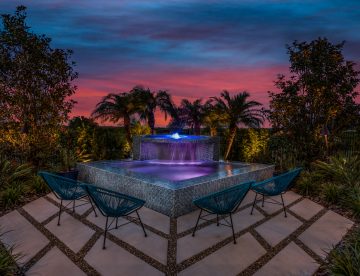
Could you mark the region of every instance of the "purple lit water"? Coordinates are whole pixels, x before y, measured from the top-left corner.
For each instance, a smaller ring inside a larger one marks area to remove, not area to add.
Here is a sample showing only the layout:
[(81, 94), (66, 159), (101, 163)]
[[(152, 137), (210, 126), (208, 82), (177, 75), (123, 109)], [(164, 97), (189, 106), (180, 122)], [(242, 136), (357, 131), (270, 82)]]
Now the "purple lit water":
[(155, 162), (147, 161), (136, 161), (134, 162), (122, 162), (114, 163), (110, 166), (113, 168), (121, 168), (134, 173), (140, 174), (144, 176), (153, 177), (160, 179), (172, 181), (180, 181), (192, 179), (204, 176), (208, 176), (217, 173), (223, 173), (228, 176), (232, 175), (233, 170), (236, 169), (243, 168), (244, 164), (227, 163), (209, 162), (202, 163), (198, 164), (180, 163), (170, 163), (159, 161)]

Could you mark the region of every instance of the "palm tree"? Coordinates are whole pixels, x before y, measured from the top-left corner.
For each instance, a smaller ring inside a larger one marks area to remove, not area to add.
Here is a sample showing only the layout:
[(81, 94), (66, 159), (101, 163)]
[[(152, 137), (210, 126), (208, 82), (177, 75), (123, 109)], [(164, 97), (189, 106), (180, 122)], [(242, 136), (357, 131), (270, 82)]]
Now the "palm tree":
[(153, 92), (149, 89), (145, 89), (141, 86), (136, 86), (129, 92), (133, 94), (135, 100), (140, 107), (140, 111), (139, 111), (141, 119), (147, 119), (147, 123), (151, 130), (151, 134), (154, 134), (155, 124), (155, 112), (158, 107), (165, 115), (165, 120), (167, 119), (167, 115), (170, 113), (174, 105), (170, 96), (167, 91), (163, 91), (161, 90), (157, 92)]
[(225, 151), (224, 159), (227, 160), (235, 138), (237, 129), (239, 124), (242, 124), (248, 127), (259, 127), (263, 121), (263, 117), (261, 111), (255, 107), (261, 106), (261, 103), (254, 101), (248, 101), (249, 93), (245, 91), (237, 94), (231, 97), (228, 91), (224, 90), (219, 97), (212, 97), (213, 103), (214, 101), (216, 111), (223, 116), (224, 120), (227, 124), (229, 128), (229, 135), (226, 152)]
[(223, 123), (224, 119), (222, 115), (218, 112), (217, 111), (212, 103), (212, 100), (208, 100), (204, 105), (204, 110), (203, 125), (210, 128), (210, 136), (216, 136), (218, 127)]
[(200, 130), (204, 115), (204, 107), (201, 103), (202, 99), (198, 99), (193, 102), (191, 102), (187, 99), (183, 99), (181, 103), (181, 108), (183, 109), (184, 119), (186, 123), (190, 128), (194, 130), (194, 134), (196, 135), (200, 135)]
[(131, 116), (136, 113), (141, 109), (134, 99), (133, 95), (128, 93), (120, 93), (118, 94), (110, 93), (102, 99), (102, 101), (97, 104), (95, 110), (93, 111), (91, 116), (96, 119), (100, 118), (104, 121), (110, 121), (116, 123), (123, 118), (123, 124), (125, 129), (127, 142), (128, 142), (130, 146), (132, 142), (131, 137)]
[(184, 110), (181, 106), (177, 106), (174, 104), (170, 110), (169, 115), (170, 113), (171, 119), (167, 127), (170, 131), (171, 133), (180, 132), (186, 125), (186, 115), (184, 114)]

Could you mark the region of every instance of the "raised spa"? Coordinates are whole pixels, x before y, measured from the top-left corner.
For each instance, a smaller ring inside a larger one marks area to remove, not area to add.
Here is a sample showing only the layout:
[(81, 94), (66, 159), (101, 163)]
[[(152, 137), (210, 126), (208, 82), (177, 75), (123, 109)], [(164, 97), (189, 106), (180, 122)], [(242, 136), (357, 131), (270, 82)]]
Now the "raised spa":
[[(146, 200), (146, 206), (171, 217), (176, 217), (190, 212), (196, 208), (191, 202), (196, 198), (248, 180), (261, 180), (272, 176), (274, 165), (251, 164), (236, 162), (217, 162), (218, 154), (219, 140), (212, 137), (200, 136), (177, 136), (170, 137), (162, 135), (139, 137), (134, 140), (134, 156), (141, 160), (121, 161), (102, 161), (78, 164), (79, 176), (81, 180)], [(182, 156), (181, 151), (185, 152)]]

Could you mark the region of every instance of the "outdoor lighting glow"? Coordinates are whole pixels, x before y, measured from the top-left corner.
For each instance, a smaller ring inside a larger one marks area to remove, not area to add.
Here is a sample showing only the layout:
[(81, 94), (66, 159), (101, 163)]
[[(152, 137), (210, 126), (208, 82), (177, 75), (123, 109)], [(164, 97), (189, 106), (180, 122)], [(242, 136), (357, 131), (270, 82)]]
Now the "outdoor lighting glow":
[(181, 139), (181, 136), (177, 133), (173, 133), (175, 134), (171, 134), (170, 137), (174, 139)]

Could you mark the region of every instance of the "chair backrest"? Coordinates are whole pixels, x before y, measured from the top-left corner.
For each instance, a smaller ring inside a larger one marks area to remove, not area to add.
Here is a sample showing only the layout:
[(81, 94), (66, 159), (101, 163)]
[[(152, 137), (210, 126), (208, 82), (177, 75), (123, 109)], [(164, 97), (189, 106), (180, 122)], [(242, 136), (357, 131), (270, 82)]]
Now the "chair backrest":
[(66, 200), (71, 198), (74, 193), (75, 189), (77, 189), (78, 186), (76, 181), (72, 179), (63, 177), (49, 172), (43, 171), (38, 172), (38, 174), (43, 178), (45, 182), (58, 198)]
[(285, 191), (291, 188), (291, 187), (294, 183), (295, 178), (299, 175), (302, 170), (302, 168), (296, 168), (283, 174), (279, 175), (275, 177), (274, 178), (275, 185), (280, 189), (281, 189), (284, 191)]
[(242, 183), (222, 190), (205, 196), (198, 199), (194, 201), (194, 204), (200, 203), (201, 207), (205, 209), (214, 211), (219, 214), (225, 214), (233, 212), (237, 209), (246, 195), (254, 181), (249, 181), (251, 182)]
[(107, 189), (93, 185), (85, 184), (80, 185), (85, 189), (97, 207), (104, 216), (116, 217), (125, 215), (134, 210), (137, 206), (141, 206), (146, 203), (143, 200), (136, 198)]
[(255, 184), (253, 187), (256, 191), (263, 193), (263, 194), (273, 196), (278, 195), (290, 189), (294, 182), (295, 178), (299, 175), (302, 170), (302, 168), (297, 168), (282, 174), (265, 180), (261, 182)]

